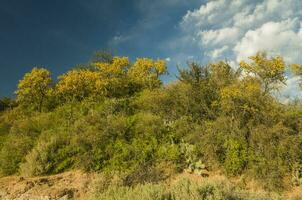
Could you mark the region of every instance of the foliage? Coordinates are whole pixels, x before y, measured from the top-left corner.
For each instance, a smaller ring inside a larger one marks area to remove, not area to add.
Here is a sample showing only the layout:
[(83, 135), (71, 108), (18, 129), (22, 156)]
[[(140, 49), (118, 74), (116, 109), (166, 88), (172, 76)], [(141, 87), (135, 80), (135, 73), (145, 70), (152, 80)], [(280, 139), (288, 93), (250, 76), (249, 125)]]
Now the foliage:
[(145, 58), (138, 58), (130, 69), (129, 72), (129, 76), (134, 83), (135, 84), (142, 88), (145, 88), (152, 89), (157, 87), (160, 86), (161, 82), (159, 79), (159, 76), (165, 74), (167, 69), (165, 60), (157, 60), (155, 61), (151, 59)]
[(18, 86), (18, 90), (16, 91), (17, 97), (17, 102), (22, 105), (25, 106), (32, 106), (32, 108), (41, 112), (46, 100), (47, 100), (47, 96), (50, 95), (52, 79), (51, 81), (51, 75), (49, 71), (43, 68), (33, 68), (31, 72), (25, 74), (22, 80), (19, 81)]
[(68, 102), (73, 101), (78, 101), (82, 100), (86, 97), (88, 97), (92, 95), (97, 95), (101, 92), (105, 92), (103, 88), (103, 84), (97, 72), (95, 72), (87, 70), (73, 70), (59, 77), (59, 81), (56, 86), (55, 92), (57, 96), (64, 100)]
[[(0, 114), (0, 171), (3, 176), (18, 173), (30, 176), (53, 174), (73, 169), (111, 173), (116, 172), (124, 174), (122, 182), (125, 186), (114, 189), (128, 194), (135, 199), (133, 191), (145, 190), (147, 198), (165, 193), (167, 198), (182, 198), (181, 194), (187, 195), (185, 189), (194, 190), (194, 194), (205, 199), (210, 198), (223, 199), (226, 195), (219, 186), (203, 186), (199, 189), (192, 189), (198, 186), (186, 183), (168, 192), (155, 184), (185, 170), (200, 175), (206, 176), (208, 171), (218, 170), (230, 176), (244, 176), (260, 181), (265, 189), (279, 191), (300, 181), (300, 170), (296, 167), (302, 163), (302, 144), (301, 139), (302, 105), (300, 100), (285, 105), (273, 94), (280, 84), (285, 81), (285, 72), (287, 65), (280, 56), (268, 58), (263, 52), (252, 56), (249, 62), (241, 62), (239, 70), (235, 70), (227, 62), (221, 61), (202, 66), (195, 62), (188, 63), (188, 67), (180, 69), (178, 80), (168, 84), (162, 85), (161, 76), (167, 74), (166, 61), (146, 58), (138, 58), (132, 63), (128, 58), (101, 53), (91, 60), (88, 66), (69, 70), (58, 78), (57, 82), (53, 83), (48, 70), (35, 68), (24, 76), (18, 85), (16, 103), (12, 100), (0, 102), (3, 108)], [(293, 63), (292, 67), (299, 77), (300, 65)], [(294, 177), (292, 184), (288, 182), (292, 173)], [(180, 190), (174, 195), (173, 190)], [(107, 195), (112, 195), (109, 189)]]
[(0, 112), (3, 111), (8, 110), (6, 109), (11, 109), (16, 106), (16, 104), (14, 100), (10, 98), (6, 97), (4, 97), (0, 99)]
[(261, 81), (263, 83), (264, 91), (264, 92), (268, 92), (276, 88), (277, 84), (280, 83), (285, 83), (286, 78), (285, 77), (285, 73), (284, 73), (286, 66), (284, 61), (282, 57), (278, 56), (270, 58), (267, 58), (267, 54), (262, 52), (250, 57), (250, 59), (254, 62), (250, 63), (247, 63), (243, 61), (240, 63), (240, 67), (244, 69), (246, 72), (251, 73), (258, 77)]
[(9, 135), (6, 139), (2, 146), (0, 153), (0, 175), (9, 175), (13, 174), (17, 172), (20, 164), (23, 160), (26, 155), (30, 150), (32, 147), (33, 142), (31, 138), (27, 136), (23, 135)]
[(68, 138), (62, 134), (54, 136), (47, 134), (43, 134), (42, 137), (38, 141), (35, 147), (27, 154), (25, 158), (25, 162), (21, 164), (20, 169), (21, 175), (28, 176), (33, 176), (49, 174), (62, 172), (70, 167), (74, 163), (73, 158), (74, 159), (73, 155), (75, 154), (76, 149), (70, 148)]
[(245, 144), (239, 141), (234, 139), (231, 139), (225, 142), (225, 147), (226, 151), (224, 164), (227, 172), (233, 175), (236, 175), (241, 173), (245, 167), (245, 166), (247, 162), (248, 155), (247, 154), (247, 148)]
[(157, 200), (180, 200), (184, 199), (201, 200), (255, 200), (276, 200), (281, 199), (276, 194), (275, 196), (266, 194), (258, 193), (251, 193), (235, 187), (231, 184), (224, 180), (216, 181), (215, 183), (212, 181), (207, 181), (203, 183), (197, 182), (193, 180), (187, 179), (180, 179), (175, 182), (169, 186), (169, 185), (162, 182), (155, 184), (150, 183), (144, 184), (139, 184), (134, 187), (123, 186), (121, 182), (114, 182), (108, 183), (103, 181), (95, 183), (95, 187), (94, 194), (92, 197), (93, 200), (109, 200), (113, 199), (118, 200), (131, 199), (136, 200), (140, 199)]

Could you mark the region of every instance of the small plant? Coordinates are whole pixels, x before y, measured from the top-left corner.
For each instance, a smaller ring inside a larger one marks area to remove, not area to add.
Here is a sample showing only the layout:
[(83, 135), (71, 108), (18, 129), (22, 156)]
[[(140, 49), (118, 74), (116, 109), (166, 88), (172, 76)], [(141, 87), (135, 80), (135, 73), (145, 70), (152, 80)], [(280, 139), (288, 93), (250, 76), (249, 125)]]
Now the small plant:
[(224, 166), (228, 173), (228, 174), (233, 175), (237, 175), (239, 174), (245, 169), (247, 161), (247, 150), (246, 145), (238, 140), (232, 139), (231, 139), (227, 141), (226, 142), (224, 145), (226, 149), (226, 153), (225, 157)]
[(292, 181), (295, 186), (298, 186), (302, 184), (302, 164), (295, 163), (297, 164), (294, 164), (292, 172)]
[(180, 149), (182, 154), (183, 154), (187, 168), (185, 168), (185, 171), (189, 173), (198, 175), (206, 177), (208, 176), (208, 171), (205, 164), (199, 159), (197, 157), (195, 146), (187, 143), (183, 143), (183, 141), (180, 145)]
[(208, 171), (205, 164), (200, 160), (199, 160), (195, 162), (191, 162), (188, 167), (185, 171), (189, 173), (194, 174), (205, 177), (208, 177), (209, 176)]

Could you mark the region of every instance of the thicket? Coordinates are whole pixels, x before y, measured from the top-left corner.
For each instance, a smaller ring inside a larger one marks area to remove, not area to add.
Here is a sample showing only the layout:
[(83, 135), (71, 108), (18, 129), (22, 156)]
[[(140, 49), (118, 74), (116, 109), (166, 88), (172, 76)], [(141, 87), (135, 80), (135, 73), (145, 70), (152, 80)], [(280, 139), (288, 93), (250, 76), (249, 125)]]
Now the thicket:
[(168, 84), (163, 84), (160, 77), (167, 74), (166, 62), (139, 57), (133, 64), (127, 57), (117, 57), (102, 54), (95, 58), (88, 64), (75, 68), (60, 76), (57, 80), (53, 80), (49, 71), (42, 68), (35, 68), (24, 76), (18, 85), (16, 100), (3, 99), (0, 103), (0, 174), (4, 176), (18, 173), (22, 175), (32, 176), (53, 174), (72, 169), (81, 169), (89, 171), (120, 172), (127, 174), (125, 181), (128, 186), (149, 182), (156, 183), (174, 174), (196, 165), (197, 162), (203, 163), (208, 170), (222, 170), (229, 176), (243, 175), (258, 180), (268, 190), (280, 190), (289, 185), (302, 183), (302, 106), (300, 100), (282, 103), (276, 94), (285, 82), (288, 70), (300, 77), (302, 73), (302, 66), (297, 64), (287, 65), (281, 57), (269, 57), (263, 53), (259, 53), (246, 62), (241, 62), (237, 69), (232, 68), (227, 62), (222, 61), (202, 66), (197, 63), (188, 63), (187, 67), (179, 70), (178, 80)]

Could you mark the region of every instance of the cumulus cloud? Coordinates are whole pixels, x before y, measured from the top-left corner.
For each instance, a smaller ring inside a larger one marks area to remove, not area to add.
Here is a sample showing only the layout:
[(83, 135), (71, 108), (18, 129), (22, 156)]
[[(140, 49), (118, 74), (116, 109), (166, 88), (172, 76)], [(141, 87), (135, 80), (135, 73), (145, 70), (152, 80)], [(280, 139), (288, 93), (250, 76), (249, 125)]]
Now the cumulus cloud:
[[(283, 56), (287, 62), (302, 63), (302, 56), (299, 55), (302, 48), (302, 4), (301, 0), (256, 0), (252, 1), (248, 0), (218, 0), (214, 1), (210, 1), (202, 5), (197, 9), (188, 12), (182, 19), (180, 25), (186, 38), (191, 35), (199, 46), (203, 56), (210, 60), (214, 60), (226, 58), (233, 60), (235, 63), (245, 59), (259, 51), (266, 51), (270, 54)], [(294, 93), (302, 96), (301, 92), (297, 92), (298, 88), (296, 78), (288, 77), (287, 87), (284, 91), (285, 94), (294, 95), (290, 91), (295, 90)]]
[(272, 54), (280, 54), (285, 57), (288, 62), (301, 62), (300, 50), (302, 47), (302, 28), (300, 27), (299, 31), (295, 32), (295, 27), (300, 26), (298, 20), (294, 19), (292, 20), (287, 20), (279, 22), (268, 22), (264, 24), (260, 27), (255, 30), (249, 30), (239, 42), (235, 45), (234, 49), (233, 49), (238, 61), (242, 60), (255, 53), (260, 50), (269, 52)]
[[(301, 57), (291, 54), (302, 48), (301, 38), (302, 40), (302, 32), (300, 20), (302, 16), (302, 4), (300, 0), (264, 0), (260, 1), (238, 0), (218, 0), (216, 1), (211, 1), (203, 5), (198, 9), (189, 12), (182, 18), (181, 26), (186, 34), (188, 34), (195, 38), (203, 50), (206, 56), (213, 58), (217, 58), (217, 54), (212, 52), (220, 52), (222, 48), (229, 49), (224, 51), (224, 55), (233, 55), (233, 59), (243, 59), (260, 50), (274, 51), (276, 53), (285, 53), (290, 61), (302, 61)], [(246, 51), (242, 53), (242, 50)]]

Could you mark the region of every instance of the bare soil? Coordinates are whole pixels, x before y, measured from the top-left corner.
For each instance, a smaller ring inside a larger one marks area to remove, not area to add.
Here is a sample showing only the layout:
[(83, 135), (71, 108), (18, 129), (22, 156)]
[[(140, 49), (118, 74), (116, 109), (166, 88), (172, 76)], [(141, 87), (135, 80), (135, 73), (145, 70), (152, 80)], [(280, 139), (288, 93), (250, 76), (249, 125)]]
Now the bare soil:
[(3, 200), (85, 200), (89, 198), (90, 185), (94, 179), (94, 175), (81, 172), (82, 171), (72, 171), (56, 175), (42, 177), (28, 178), (15, 176), (5, 177), (0, 179), (0, 199)]

